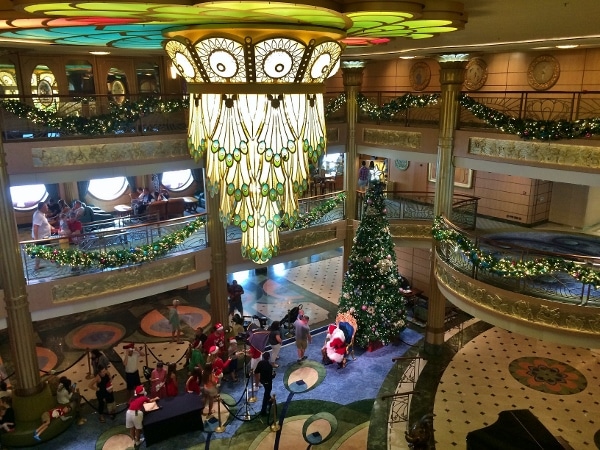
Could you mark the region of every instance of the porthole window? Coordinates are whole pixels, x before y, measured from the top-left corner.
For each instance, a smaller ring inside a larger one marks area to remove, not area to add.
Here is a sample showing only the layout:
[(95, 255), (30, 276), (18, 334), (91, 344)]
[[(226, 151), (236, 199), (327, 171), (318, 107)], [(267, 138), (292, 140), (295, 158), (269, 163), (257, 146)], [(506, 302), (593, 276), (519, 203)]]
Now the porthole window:
[(176, 171), (164, 172), (162, 176), (162, 185), (166, 187), (169, 191), (181, 191), (186, 189), (192, 184), (193, 180), (192, 174), (190, 169)]
[(10, 191), (12, 200), (13, 208), (19, 211), (27, 211), (35, 209), (40, 201), (44, 201), (49, 197), (44, 184), (17, 186), (10, 187)]
[(113, 178), (94, 179), (89, 181), (88, 193), (99, 200), (109, 201), (117, 199), (123, 195), (128, 187), (127, 179), (124, 177), (111, 177)]

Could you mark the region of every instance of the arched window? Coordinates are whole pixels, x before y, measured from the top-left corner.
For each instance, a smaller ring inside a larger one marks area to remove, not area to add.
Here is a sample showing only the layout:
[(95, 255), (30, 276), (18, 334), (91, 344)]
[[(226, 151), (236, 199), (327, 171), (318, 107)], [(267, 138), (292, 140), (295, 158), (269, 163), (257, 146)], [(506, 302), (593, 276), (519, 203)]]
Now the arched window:
[(94, 179), (90, 180), (88, 188), (88, 193), (99, 200), (109, 201), (114, 200), (123, 195), (128, 187), (127, 179), (124, 177), (111, 177), (113, 178)]
[(37, 184), (35, 185), (30, 185), (10, 187), (10, 191), (12, 200), (13, 208), (19, 211), (27, 211), (35, 209), (40, 201), (45, 201), (49, 197), (44, 184)]
[(188, 188), (192, 184), (193, 180), (192, 174), (190, 169), (176, 171), (164, 172), (162, 176), (162, 185), (166, 187), (169, 191), (182, 191)]

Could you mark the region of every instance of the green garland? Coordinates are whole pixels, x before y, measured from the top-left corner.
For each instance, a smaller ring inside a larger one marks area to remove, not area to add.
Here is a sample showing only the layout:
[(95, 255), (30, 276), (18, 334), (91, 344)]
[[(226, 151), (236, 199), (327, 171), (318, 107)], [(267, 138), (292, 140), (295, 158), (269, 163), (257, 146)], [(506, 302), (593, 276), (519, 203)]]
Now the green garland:
[[(52, 129), (63, 134), (77, 134), (90, 136), (111, 134), (128, 128), (145, 115), (159, 113), (170, 113), (180, 111), (188, 107), (187, 99), (166, 101), (153, 97), (148, 97), (136, 102), (125, 102), (121, 105), (111, 104), (112, 108), (110, 113), (88, 118), (77, 116), (62, 116), (55, 112), (41, 109), (13, 100), (0, 101), (0, 107), (17, 116)], [(524, 139), (551, 140), (587, 138), (600, 135), (600, 118), (583, 119), (571, 122), (563, 120), (557, 121), (541, 121), (515, 118), (481, 104), (464, 93), (459, 99), (461, 106), (489, 125), (506, 133), (517, 135)], [(415, 95), (405, 94), (381, 106), (372, 103), (364, 95), (358, 94), (357, 101), (359, 108), (373, 119), (379, 121), (392, 121), (397, 114), (410, 108), (431, 106), (440, 100), (440, 94)], [(347, 100), (345, 94), (341, 94), (326, 105), (325, 110), (326, 117), (330, 117), (344, 105)]]
[[(539, 140), (553, 140), (587, 138), (600, 135), (600, 118), (584, 119), (571, 122), (563, 120), (557, 121), (545, 121), (522, 119), (512, 117), (482, 104), (463, 93), (459, 99), (461, 106), (483, 121), (488, 125), (509, 134), (517, 135), (524, 139)], [(391, 101), (379, 107), (371, 102), (360, 93), (357, 98), (358, 107), (372, 119), (380, 121), (392, 121), (396, 114), (409, 108), (429, 106), (438, 102), (440, 94), (432, 94), (417, 96), (410, 94), (406, 94)], [(330, 116), (342, 107), (346, 100), (345, 94), (341, 94), (326, 105), (326, 116)]]
[[(188, 107), (187, 99), (166, 101), (153, 97), (148, 97), (136, 102), (125, 102), (120, 105), (112, 104), (110, 113), (87, 118), (74, 115), (68, 116), (63, 116), (51, 111), (41, 109), (13, 100), (0, 101), (0, 107), (17, 116), (60, 132), (62, 134), (77, 134), (89, 136), (98, 135), (113, 134), (117, 131), (129, 128), (144, 115), (159, 113), (169, 113), (176, 112)], [(78, 102), (86, 99), (79, 99)]]
[(204, 226), (206, 220), (204, 216), (195, 219), (189, 223), (182, 229), (166, 235), (155, 243), (119, 250), (85, 252), (77, 249), (63, 249), (52, 246), (31, 244), (25, 245), (24, 252), (32, 258), (41, 258), (60, 265), (84, 268), (90, 268), (94, 267), (102, 269), (115, 268), (152, 261), (162, 257)]
[[(346, 198), (346, 193), (343, 192), (336, 195), (336, 197), (325, 201), (306, 213), (300, 215), (292, 230), (300, 230), (309, 227), (313, 223), (325, 216), (328, 213), (344, 202)], [(281, 230), (285, 229), (282, 225)]]
[[(85, 252), (78, 249), (63, 249), (53, 246), (30, 244), (25, 245), (24, 252), (33, 259), (40, 258), (64, 266), (87, 268), (95, 267), (100, 269), (115, 268), (152, 261), (162, 257), (204, 226), (206, 221), (205, 215), (193, 220), (182, 229), (164, 236), (155, 243), (128, 249), (104, 251), (95, 251)], [(333, 199), (324, 202), (309, 212), (301, 215), (293, 229), (296, 230), (306, 228), (313, 222), (321, 218), (344, 201), (346, 197), (346, 193), (340, 193)]]
[(600, 272), (574, 262), (558, 258), (545, 258), (530, 260), (516, 260), (508, 258), (496, 258), (492, 253), (481, 250), (467, 237), (455, 230), (447, 227), (442, 219), (438, 217), (434, 221), (432, 228), (432, 235), (435, 240), (455, 246), (475, 266), (489, 273), (508, 278), (520, 278), (533, 277), (556, 273), (567, 273), (575, 279), (587, 285), (591, 285), (596, 289), (600, 289)]

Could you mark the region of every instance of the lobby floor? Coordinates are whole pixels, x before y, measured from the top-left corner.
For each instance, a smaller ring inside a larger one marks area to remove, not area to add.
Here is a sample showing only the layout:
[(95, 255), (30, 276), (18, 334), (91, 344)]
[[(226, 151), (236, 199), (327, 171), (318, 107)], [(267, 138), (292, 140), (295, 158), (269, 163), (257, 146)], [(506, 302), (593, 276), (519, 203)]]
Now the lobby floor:
[[(272, 267), (266, 271), (253, 271), (230, 274), (246, 289), (243, 297), (245, 315), (262, 314), (273, 320), (281, 320), (290, 308), (302, 304), (315, 333), (307, 365), (297, 365), (293, 342), (282, 349), (276, 394), (279, 408), (287, 407), (279, 449), (298, 449), (298, 444), (305, 445), (302, 428), (308, 418), (327, 411), (338, 419), (337, 428), (331, 439), (318, 447), (326, 449), (355, 450), (362, 449), (408, 449), (404, 434), (408, 424), (397, 420), (393, 413), (398, 408), (380, 397), (414, 388), (420, 395), (412, 397), (411, 422), (429, 412), (433, 412), (436, 449), (466, 448), (467, 433), (494, 423), (502, 410), (529, 409), (553, 435), (562, 437), (575, 449), (600, 449), (600, 386), (600, 350), (576, 348), (526, 337), (462, 316), (448, 325), (447, 340), (440, 355), (427, 357), (418, 368), (420, 375), (413, 387), (401, 382), (403, 377), (392, 357), (421, 354), (424, 330), (415, 325), (401, 336), (402, 343), (369, 353), (360, 351), (342, 372), (320, 363), (320, 349), (325, 337), (318, 329), (334, 320), (342, 279), (342, 259), (340, 250)], [(84, 405), (85, 424), (71, 426), (65, 433), (40, 447), (46, 449), (76, 449), (117, 450), (133, 448), (124, 426), (125, 388), (122, 372), (122, 343), (135, 342), (147, 346), (148, 356), (140, 359), (140, 366), (153, 366), (158, 359), (178, 363), (180, 387), (184, 381), (185, 344), (169, 343), (167, 308), (175, 297), (181, 299), (185, 336), (190, 340), (196, 327), (210, 325), (210, 298), (207, 287), (191, 291), (183, 289), (109, 308), (35, 323), (39, 367), (46, 373), (53, 369), (77, 382), (90, 403)], [(223, 403), (220, 417), (223, 422), (231, 416), (224, 433), (212, 433), (210, 445), (214, 449), (272, 449), (277, 435), (266, 418), (255, 417), (263, 392), (257, 392), (258, 403), (250, 404), (245, 401), (243, 382), (222, 384)], [(115, 422), (99, 423), (89, 385), (86, 348), (103, 348), (118, 375), (115, 381), (119, 413)], [(157, 449), (202, 449), (209, 437), (207, 433), (191, 432), (150, 446)], [(7, 338), (4, 331), (0, 336), (0, 355), (5, 363), (1, 368), (10, 374), (10, 353)], [(318, 416), (308, 430), (326, 435), (334, 428), (324, 417)], [(310, 387), (305, 393), (292, 395), (290, 388), (297, 379), (307, 380)], [(247, 413), (253, 420), (242, 420)]]

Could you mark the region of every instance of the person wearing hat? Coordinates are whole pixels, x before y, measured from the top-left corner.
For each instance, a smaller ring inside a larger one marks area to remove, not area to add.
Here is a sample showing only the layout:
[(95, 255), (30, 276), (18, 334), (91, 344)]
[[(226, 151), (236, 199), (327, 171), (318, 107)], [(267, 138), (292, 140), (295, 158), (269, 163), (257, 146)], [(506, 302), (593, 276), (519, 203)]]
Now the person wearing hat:
[(231, 361), (232, 360), (228, 358), (225, 362), (219, 355), (219, 348), (215, 346), (211, 346), (207, 359), (207, 365), (211, 365), (214, 375), (219, 379), (222, 377), (223, 373), (228, 367)]
[(141, 439), (140, 437), (143, 424), (144, 404), (156, 401), (160, 399), (157, 397), (150, 399), (142, 385), (139, 385), (134, 388), (134, 396), (129, 402), (128, 408), (126, 414), (126, 428), (130, 430), (130, 435), (134, 443), (135, 447), (139, 447), (141, 443)]
[(155, 369), (152, 371), (150, 380), (151, 384), (151, 388), (152, 394), (156, 395), (160, 398), (166, 398), (166, 390), (167, 372), (164, 368), (164, 364), (162, 361), (158, 361)]
[(221, 354), (224, 349), (224, 326), (220, 323), (216, 323), (213, 328), (213, 332), (211, 332), (206, 340), (203, 345), (206, 354), (209, 354), (212, 346), (216, 346)]
[(140, 356), (146, 356), (142, 346), (139, 346), (139, 349), (135, 349), (135, 344), (131, 343), (123, 346), (126, 352), (123, 360), (125, 368), (126, 384), (130, 397), (134, 394), (135, 387), (141, 384), (141, 381), (138, 366)]

